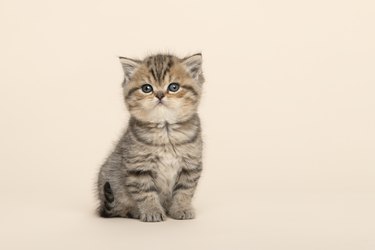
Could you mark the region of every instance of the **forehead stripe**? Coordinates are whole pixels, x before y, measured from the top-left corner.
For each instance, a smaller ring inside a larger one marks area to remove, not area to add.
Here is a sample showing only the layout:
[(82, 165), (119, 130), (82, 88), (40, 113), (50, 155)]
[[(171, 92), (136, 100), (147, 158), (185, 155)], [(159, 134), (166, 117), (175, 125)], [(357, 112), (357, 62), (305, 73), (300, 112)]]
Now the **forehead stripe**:
[(161, 83), (164, 79), (166, 75), (170, 70), (170, 69), (173, 65), (173, 60), (171, 56), (167, 56), (157, 55), (159, 56), (152, 57), (147, 60), (146, 64), (148, 68), (150, 73), (157, 82)]

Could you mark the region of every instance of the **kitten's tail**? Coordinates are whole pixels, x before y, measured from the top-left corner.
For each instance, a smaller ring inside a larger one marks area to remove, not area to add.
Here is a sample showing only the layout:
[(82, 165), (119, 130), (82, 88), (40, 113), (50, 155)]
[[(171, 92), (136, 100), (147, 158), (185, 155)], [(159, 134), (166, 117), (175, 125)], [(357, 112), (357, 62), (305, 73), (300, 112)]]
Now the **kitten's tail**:
[(112, 217), (112, 211), (114, 207), (114, 196), (109, 182), (106, 182), (104, 185), (103, 189), (104, 193), (104, 198), (103, 205), (101, 208), (100, 215), (103, 217)]

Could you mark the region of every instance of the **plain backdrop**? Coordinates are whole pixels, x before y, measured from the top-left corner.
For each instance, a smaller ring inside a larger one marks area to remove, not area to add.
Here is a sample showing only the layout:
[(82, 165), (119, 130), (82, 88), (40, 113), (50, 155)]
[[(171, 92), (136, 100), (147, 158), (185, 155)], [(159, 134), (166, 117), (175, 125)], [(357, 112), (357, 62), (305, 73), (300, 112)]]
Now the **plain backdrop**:
[[(275, 0), (232, 1), (142, 1), (39, 1), (0, 0), (0, 245), (1, 249), (198, 249), (315, 250), (375, 250), (375, 5), (374, 1), (354, 0), (279, 1)], [(202, 51), (206, 80), (200, 112), (205, 143), (204, 156), (204, 172), (194, 202), (198, 217), (191, 221), (177, 221), (170, 219), (162, 223), (144, 223), (128, 219), (102, 219), (95, 215), (96, 202), (94, 194), (96, 175), (101, 164), (126, 126), (128, 114), (122, 100), (121, 85), (123, 74), (117, 55), (140, 58), (156, 52), (170, 52), (182, 57)]]

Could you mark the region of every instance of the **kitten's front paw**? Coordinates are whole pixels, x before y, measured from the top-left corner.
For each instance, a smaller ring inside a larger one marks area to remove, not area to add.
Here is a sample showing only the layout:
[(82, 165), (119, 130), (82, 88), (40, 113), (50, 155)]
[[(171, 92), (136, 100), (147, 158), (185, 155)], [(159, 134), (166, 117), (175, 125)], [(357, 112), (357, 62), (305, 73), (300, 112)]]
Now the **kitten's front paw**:
[(190, 207), (184, 208), (175, 208), (171, 207), (173, 208), (169, 209), (168, 214), (171, 218), (175, 219), (180, 220), (194, 219), (195, 218), (195, 214), (194, 209)]
[(166, 217), (164, 211), (163, 211), (159, 209), (155, 210), (146, 212), (140, 213), (140, 217), (139, 219), (144, 222), (157, 222), (164, 221)]

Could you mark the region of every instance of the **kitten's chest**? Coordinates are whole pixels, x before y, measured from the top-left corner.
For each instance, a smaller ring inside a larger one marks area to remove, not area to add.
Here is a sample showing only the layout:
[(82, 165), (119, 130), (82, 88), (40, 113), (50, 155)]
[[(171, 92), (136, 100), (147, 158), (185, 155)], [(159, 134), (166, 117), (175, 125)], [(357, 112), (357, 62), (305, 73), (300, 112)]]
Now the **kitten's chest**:
[(175, 183), (177, 176), (181, 169), (181, 162), (180, 158), (173, 150), (169, 149), (162, 149), (164, 150), (159, 150), (158, 155), (158, 161), (156, 165), (156, 170), (157, 176), (156, 180), (158, 188), (163, 192), (167, 193), (171, 192)]

